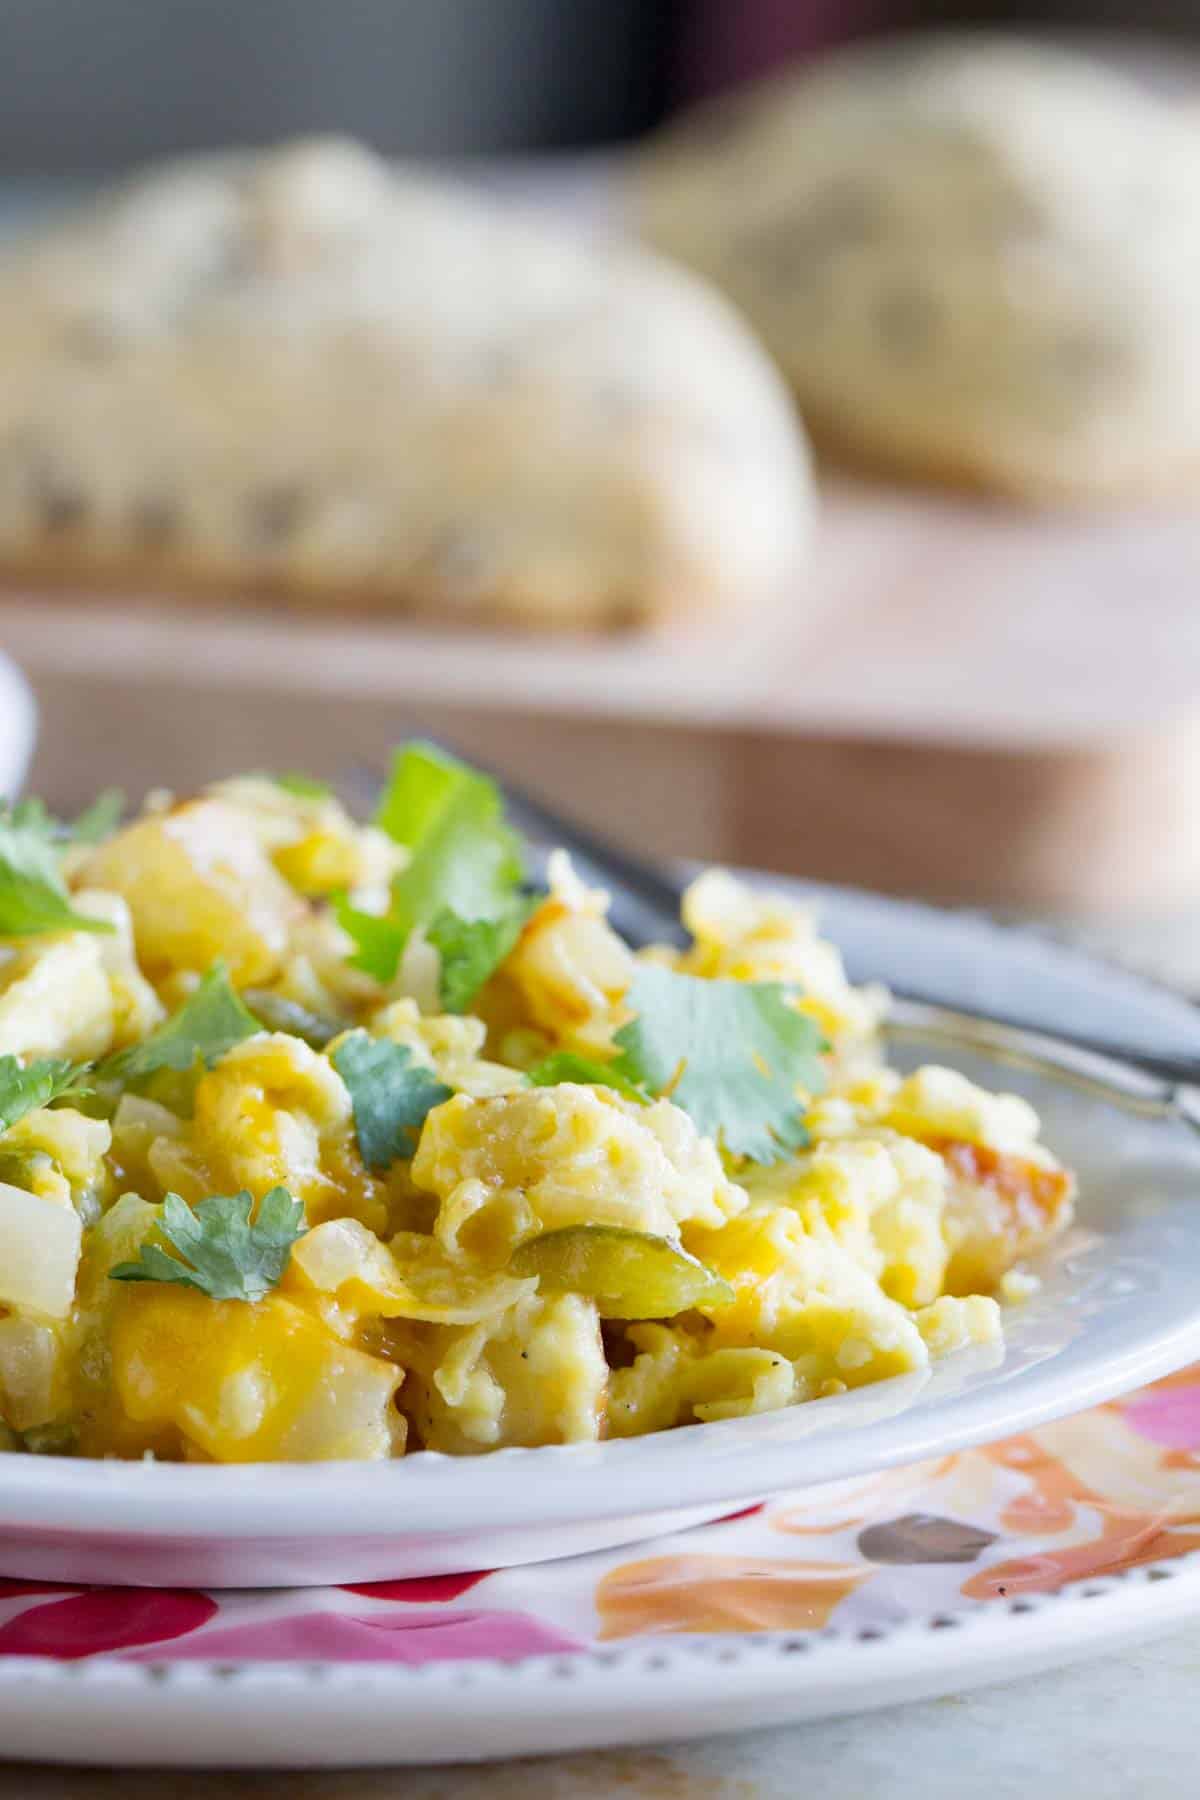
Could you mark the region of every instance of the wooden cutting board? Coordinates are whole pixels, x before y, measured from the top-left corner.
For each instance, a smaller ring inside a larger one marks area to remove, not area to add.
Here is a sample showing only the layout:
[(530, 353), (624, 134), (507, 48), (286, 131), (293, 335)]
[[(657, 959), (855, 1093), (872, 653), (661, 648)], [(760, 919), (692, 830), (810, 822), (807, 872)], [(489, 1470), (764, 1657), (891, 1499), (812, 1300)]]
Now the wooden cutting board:
[(1028, 514), (998, 505), (837, 481), (829, 483), (815, 562), (793, 592), (755, 614), (626, 637), (582, 638), (446, 633), (394, 623), (132, 597), (11, 594), (0, 600), (0, 641), (31, 674), (44, 715), (35, 782), (52, 800), (67, 806), (100, 784), (189, 786), (235, 768), (301, 766), (332, 775), (417, 729), (441, 732), (631, 842), (661, 851), (765, 863), (816, 876), (956, 899), (1099, 912), (1168, 907), (1200, 897), (1200, 513), (1102, 519)]

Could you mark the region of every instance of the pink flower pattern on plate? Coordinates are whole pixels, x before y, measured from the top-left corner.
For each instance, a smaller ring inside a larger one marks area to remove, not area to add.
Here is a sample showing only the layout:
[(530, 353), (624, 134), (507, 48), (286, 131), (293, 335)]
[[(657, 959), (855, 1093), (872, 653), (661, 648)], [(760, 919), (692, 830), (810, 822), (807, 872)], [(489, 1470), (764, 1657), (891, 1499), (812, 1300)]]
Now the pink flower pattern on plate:
[(1067, 1580), (1180, 1556), (1200, 1548), (1200, 1364), (1133, 1396), (1007, 1442), (734, 1512), (717, 1522), (643, 1546), (533, 1567), (289, 1592), (207, 1594), (182, 1590), (80, 1589), (47, 1581), (0, 1580), (0, 1656), (109, 1657), (140, 1661), (310, 1661), (405, 1664), (572, 1653), (606, 1640), (646, 1634), (774, 1628), (800, 1633), (825, 1621), (855, 1631), (951, 1611), (967, 1599), (1004, 1600), (1011, 1592), (1046, 1591)]

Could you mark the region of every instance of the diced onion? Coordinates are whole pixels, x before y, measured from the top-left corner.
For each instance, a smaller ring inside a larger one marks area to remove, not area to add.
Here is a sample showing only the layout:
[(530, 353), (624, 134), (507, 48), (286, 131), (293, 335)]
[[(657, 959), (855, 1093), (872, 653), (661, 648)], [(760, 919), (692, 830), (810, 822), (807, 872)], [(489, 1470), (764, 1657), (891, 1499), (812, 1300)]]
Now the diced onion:
[(22, 1431), (47, 1424), (53, 1419), (62, 1353), (61, 1340), (52, 1328), (27, 1318), (11, 1315), (0, 1319), (0, 1417), (12, 1428)]
[(0, 1182), (0, 1303), (52, 1318), (64, 1318), (71, 1309), (81, 1248), (82, 1224), (74, 1209)]

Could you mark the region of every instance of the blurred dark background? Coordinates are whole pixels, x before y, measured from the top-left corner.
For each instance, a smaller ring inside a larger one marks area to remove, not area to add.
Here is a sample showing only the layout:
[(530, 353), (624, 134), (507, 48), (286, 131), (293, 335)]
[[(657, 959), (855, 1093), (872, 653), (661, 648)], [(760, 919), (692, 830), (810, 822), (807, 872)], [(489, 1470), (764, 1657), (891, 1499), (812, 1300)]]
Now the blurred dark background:
[(0, 0), (0, 161), (9, 174), (114, 166), (180, 147), (262, 142), (297, 132), (335, 129), (353, 133), (390, 152), (439, 154), (602, 142), (642, 129), (661, 113), (665, 100), (670, 16), (677, 8), (649, 0), (232, 0)]
[(764, 71), (783, 60), (881, 29), (919, 25), (984, 24), (1050, 28), (1156, 28), (1200, 35), (1200, 0), (1007, 0), (629, 0), (249, 0), (223, 6), (208, 0), (0, 0), (0, 171), (10, 175), (107, 169), (180, 148), (269, 141), (294, 132), (336, 129), (360, 135), (387, 152), (417, 154), (461, 154), (603, 144), (641, 133), (677, 104)]

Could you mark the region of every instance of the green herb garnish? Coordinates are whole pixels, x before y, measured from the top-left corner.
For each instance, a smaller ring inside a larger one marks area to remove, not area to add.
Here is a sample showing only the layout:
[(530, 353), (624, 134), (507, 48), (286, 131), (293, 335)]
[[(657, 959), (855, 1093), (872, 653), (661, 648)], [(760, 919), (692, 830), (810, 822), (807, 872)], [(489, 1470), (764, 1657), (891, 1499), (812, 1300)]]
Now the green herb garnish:
[(61, 854), (55, 838), (55, 823), (39, 801), (26, 801), (7, 816), (0, 816), (0, 936), (21, 936), (80, 930), (110, 933), (113, 928), (110, 922), (78, 914), (72, 907), (61, 869)]
[(247, 1008), (232, 987), (224, 962), (216, 961), (181, 1008), (146, 1038), (106, 1059), (98, 1065), (95, 1079), (137, 1089), (164, 1071), (186, 1074), (209, 1068), (238, 1043), (264, 1029), (259, 1021)]
[(480, 989), (513, 949), (526, 923), (538, 905), (536, 898), (518, 894), (513, 896), (507, 911), (500, 917), (485, 919), (467, 919), (446, 908), (427, 927), (426, 936), (440, 956), (439, 992), (442, 1006), (449, 1013), (464, 1013)]
[(441, 997), (446, 1010), (462, 1011), (512, 947), (531, 908), (520, 892), (524, 872), (519, 838), (504, 821), (502, 797), (495, 783), (430, 745), (417, 743), (397, 751), (374, 822), (411, 853), (409, 863), (393, 880), (388, 913), (381, 917), (363, 913), (343, 899), (336, 906), (338, 920), (357, 945), (352, 963), (385, 984), (393, 979), (412, 931), (423, 926), (442, 956)]
[(348, 1033), (333, 1051), (330, 1059), (349, 1091), (353, 1105), (356, 1133), (364, 1164), (372, 1171), (382, 1172), (398, 1159), (410, 1159), (416, 1152), (418, 1138), (428, 1112), (453, 1096), (453, 1090), (440, 1081), (430, 1069), (414, 1061), (408, 1047), (386, 1039), (375, 1039), (362, 1029)]
[(216, 1300), (259, 1301), (278, 1285), (290, 1257), (291, 1247), (306, 1230), (303, 1207), (282, 1185), (267, 1192), (254, 1215), (254, 1198), (246, 1189), (233, 1196), (212, 1196), (191, 1207), (176, 1193), (166, 1194), (156, 1228), (180, 1256), (173, 1256), (155, 1243), (143, 1243), (137, 1261), (120, 1263), (110, 1270), (110, 1278), (119, 1281), (173, 1283), (190, 1287)]
[(34, 1060), (22, 1067), (15, 1055), (0, 1056), (0, 1130), (8, 1130), (30, 1111), (46, 1106), (69, 1092), (84, 1093), (79, 1084), (89, 1067), (63, 1058), (47, 1058)]
[(330, 784), (298, 772), (285, 772), (264, 777), (286, 792), (300, 798), (315, 800), (325, 800), (331, 798), (332, 790)]
[(61, 833), (69, 842), (80, 845), (95, 845), (107, 839), (120, 825), (125, 807), (126, 796), (121, 789), (110, 788), (102, 791), (92, 803), (73, 821), (62, 826)]
[(700, 1132), (717, 1140), (728, 1152), (766, 1164), (802, 1147), (807, 1140), (800, 1095), (819, 1092), (824, 1086), (821, 1033), (813, 1020), (795, 1009), (793, 990), (783, 984), (701, 979), (651, 965), (639, 966), (626, 999), (636, 1016), (616, 1034), (619, 1073), (657, 1095), (665, 1094), (690, 1115)]
[(573, 1052), (561, 1051), (552, 1053), (527, 1071), (527, 1078), (531, 1085), (545, 1087), (567, 1083), (608, 1087), (627, 1098), (647, 1105), (650, 1097), (644, 1088), (632, 1081), (614, 1064), (584, 1057)]

